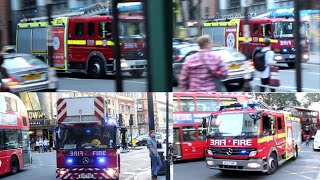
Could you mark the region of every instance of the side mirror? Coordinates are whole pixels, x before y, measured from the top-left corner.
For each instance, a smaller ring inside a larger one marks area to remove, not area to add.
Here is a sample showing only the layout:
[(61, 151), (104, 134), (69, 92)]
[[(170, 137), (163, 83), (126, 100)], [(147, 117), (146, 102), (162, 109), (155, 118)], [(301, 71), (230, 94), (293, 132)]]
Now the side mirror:
[(206, 123), (207, 125), (206, 119), (204, 116), (202, 119), (202, 125), (201, 123), (202, 130), (202, 134), (206, 134)]

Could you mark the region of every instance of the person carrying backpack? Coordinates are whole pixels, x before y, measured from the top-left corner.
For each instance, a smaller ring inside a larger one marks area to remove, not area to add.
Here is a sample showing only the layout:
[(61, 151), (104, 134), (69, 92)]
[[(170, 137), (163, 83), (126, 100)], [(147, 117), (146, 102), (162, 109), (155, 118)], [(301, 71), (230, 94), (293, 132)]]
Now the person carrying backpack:
[[(274, 53), (271, 49), (271, 43), (269, 39), (265, 39), (264, 43), (265, 47), (256, 51), (253, 58), (254, 64), (255, 69), (260, 73), (261, 83), (263, 85), (267, 85), (269, 84), (270, 76), (270, 65), (275, 64), (275, 61), (273, 61), (274, 57)], [(260, 87), (260, 92), (264, 92), (265, 91), (265, 87)], [(275, 92), (275, 90), (271, 88), (271, 92)]]

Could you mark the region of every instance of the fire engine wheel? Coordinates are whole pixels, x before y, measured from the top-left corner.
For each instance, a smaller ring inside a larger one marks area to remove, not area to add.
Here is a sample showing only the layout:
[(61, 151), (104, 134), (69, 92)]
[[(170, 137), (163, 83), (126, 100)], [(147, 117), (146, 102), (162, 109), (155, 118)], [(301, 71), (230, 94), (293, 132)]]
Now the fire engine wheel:
[(296, 160), (298, 157), (298, 152), (297, 145), (294, 149), (294, 153), (293, 160)]
[(10, 161), (10, 166), (11, 174), (15, 174), (18, 173), (19, 169), (19, 162), (16, 156), (13, 156)]
[(129, 72), (131, 76), (137, 78), (141, 77), (144, 72), (144, 70), (134, 70)]
[(88, 69), (88, 73), (91, 77), (96, 79), (101, 78), (105, 76), (105, 70), (104, 65), (101, 59), (97, 57), (94, 57), (94, 58), (90, 60)]
[(275, 154), (276, 153), (272, 153), (269, 158), (268, 161), (268, 165), (267, 163), (268, 167), (268, 171), (266, 173), (270, 175), (272, 174), (277, 170), (278, 166), (277, 158)]

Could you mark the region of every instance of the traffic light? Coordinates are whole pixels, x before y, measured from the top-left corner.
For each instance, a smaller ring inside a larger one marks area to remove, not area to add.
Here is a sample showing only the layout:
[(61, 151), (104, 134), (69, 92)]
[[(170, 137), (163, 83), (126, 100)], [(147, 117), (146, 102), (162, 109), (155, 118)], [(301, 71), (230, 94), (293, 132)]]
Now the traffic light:
[(119, 117), (118, 122), (119, 126), (122, 126), (123, 122), (123, 119), (122, 114), (119, 114)]
[(129, 124), (130, 126), (133, 125), (133, 114), (130, 114)]

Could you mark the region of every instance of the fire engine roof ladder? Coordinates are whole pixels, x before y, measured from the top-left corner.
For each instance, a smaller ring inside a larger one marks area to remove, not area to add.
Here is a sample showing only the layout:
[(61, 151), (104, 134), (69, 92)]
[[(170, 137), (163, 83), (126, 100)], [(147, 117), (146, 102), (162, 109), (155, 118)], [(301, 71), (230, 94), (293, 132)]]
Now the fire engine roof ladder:
[[(92, 16), (102, 14), (108, 12), (109, 12), (109, 8), (107, 6), (107, 2), (106, 4), (96, 3), (96, 4), (88, 6), (89, 7), (82, 8), (78, 10), (67, 13), (62, 13), (64, 14), (58, 13), (54, 13), (59, 15), (53, 15), (52, 17), (53, 19), (61, 17), (66, 17), (83, 16)], [(43, 21), (48, 19), (47, 15), (43, 17), (27, 18), (20, 20), (20, 22), (30, 22)]]

